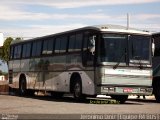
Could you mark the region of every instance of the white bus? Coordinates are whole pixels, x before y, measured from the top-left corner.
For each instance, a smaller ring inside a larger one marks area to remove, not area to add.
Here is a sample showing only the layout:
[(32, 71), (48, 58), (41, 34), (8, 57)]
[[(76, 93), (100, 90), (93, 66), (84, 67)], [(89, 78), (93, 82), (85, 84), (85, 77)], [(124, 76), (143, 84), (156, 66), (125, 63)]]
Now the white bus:
[(15, 90), (18, 90), (20, 95), (23, 96), (27, 94), (32, 94), (36, 91), (42, 90), (43, 91), (49, 92), (54, 96), (61, 96), (65, 93), (73, 93), (75, 99), (80, 100), (88, 96), (105, 95), (109, 95), (113, 98), (123, 103), (127, 100), (128, 96), (132, 94), (139, 95), (148, 95), (152, 94), (152, 50), (151, 43), (152, 45), (151, 33), (134, 29), (127, 29), (126, 27), (115, 25), (100, 25), (98, 26), (94, 26), (86, 27), (69, 31), (28, 40), (16, 42), (11, 44), (10, 50), (9, 73), (9, 79), (10, 87)]

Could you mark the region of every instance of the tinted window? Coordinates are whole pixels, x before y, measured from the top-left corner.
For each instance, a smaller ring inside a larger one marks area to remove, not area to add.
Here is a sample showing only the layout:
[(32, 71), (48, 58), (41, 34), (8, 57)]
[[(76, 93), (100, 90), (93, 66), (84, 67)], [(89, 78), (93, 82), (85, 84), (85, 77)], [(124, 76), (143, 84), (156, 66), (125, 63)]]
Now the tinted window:
[(38, 43), (34, 42), (32, 46), (32, 56), (36, 56), (36, 47), (37, 45), (36, 44)]
[(40, 41), (36, 41), (38, 42), (33, 42), (32, 49), (32, 54), (33, 58), (35, 56), (40, 56), (41, 54), (41, 50), (42, 42)]
[(59, 53), (66, 52), (67, 44), (67, 37), (60, 37), (56, 39), (55, 48), (55, 53)]
[(67, 37), (64, 37), (60, 38), (60, 40), (61, 41), (60, 44), (61, 44), (60, 47), (60, 52), (66, 52), (67, 42)]
[(59, 53), (61, 43), (60, 45), (61, 42), (61, 39), (59, 38), (57, 38), (55, 42), (55, 53)]
[(135, 59), (138, 63), (140, 60), (149, 60), (149, 55), (150, 51), (149, 47), (150, 49), (150, 37), (148, 36), (142, 36), (134, 35), (130, 35), (129, 39), (130, 41), (130, 47), (129, 45), (130, 49), (130, 62), (132, 62), (134, 60), (135, 63)]
[(30, 57), (31, 45), (31, 43), (28, 43), (23, 45), (23, 49), (22, 52), (23, 50), (22, 55), (23, 58)]
[(42, 54), (47, 54), (47, 51), (48, 41), (45, 40), (43, 44), (43, 49)]
[(43, 47), (42, 55), (43, 54), (52, 54), (53, 48), (53, 40), (44, 40)]
[(26, 53), (26, 57), (30, 57), (31, 49), (31, 43), (29, 43), (27, 44)]
[(53, 52), (53, 40), (51, 39), (52, 40), (48, 40), (48, 45), (47, 54), (52, 54)]
[(10, 49), (10, 59), (13, 59), (14, 47), (13, 45)]
[(101, 51), (101, 61), (104, 62), (126, 62), (125, 55), (126, 55), (127, 45), (127, 37), (126, 35), (110, 34), (103, 34), (101, 42), (101, 47), (100, 45)]
[(84, 35), (83, 48), (83, 50), (87, 50), (88, 47), (86, 46), (88, 46), (89, 34), (88, 32), (85, 32)]
[(69, 39), (69, 46), (68, 51), (74, 51), (75, 47), (75, 37), (76, 39), (75, 35), (71, 35)]
[(14, 58), (17, 59), (21, 57), (21, 45), (17, 45), (19, 46), (15, 46), (14, 54)]
[(37, 42), (37, 47), (36, 52), (36, 56), (39, 56), (41, 53), (41, 41)]
[(82, 43), (83, 35), (81, 34), (76, 34), (76, 36), (75, 49), (76, 51), (80, 51), (82, 47)]

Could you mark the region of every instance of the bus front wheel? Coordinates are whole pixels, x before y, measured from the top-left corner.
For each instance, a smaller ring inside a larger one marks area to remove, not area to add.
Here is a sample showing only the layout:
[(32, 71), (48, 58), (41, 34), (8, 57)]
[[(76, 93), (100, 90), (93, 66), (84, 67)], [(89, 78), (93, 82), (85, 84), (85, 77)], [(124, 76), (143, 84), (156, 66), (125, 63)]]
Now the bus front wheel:
[(115, 99), (115, 100), (120, 102), (120, 104), (126, 103), (124, 102), (128, 99), (128, 95), (111, 95), (111, 98)]
[(79, 79), (77, 78), (78, 79), (74, 82), (73, 91), (74, 98), (79, 101), (80, 99), (80, 101), (85, 99), (84, 95), (82, 93), (82, 85)]

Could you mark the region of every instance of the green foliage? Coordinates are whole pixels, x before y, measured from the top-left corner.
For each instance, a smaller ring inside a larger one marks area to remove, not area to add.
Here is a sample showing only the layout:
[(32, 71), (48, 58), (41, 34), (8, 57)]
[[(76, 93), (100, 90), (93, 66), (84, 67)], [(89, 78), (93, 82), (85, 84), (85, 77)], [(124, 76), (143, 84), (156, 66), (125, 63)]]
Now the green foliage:
[(14, 41), (20, 41), (24, 39), (20, 37), (17, 37), (17, 39), (16, 37)]
[(13, 38), (10, 37), (6, 38), (6, 39), (3, 44), (3, 46), (0, 50), (0, 57), (3, 62), (7, 62), (8, 64), (9, 57), (9, 53), (10, 45), (13, 40)]
[(15, 41), (19, 41), (24, 39), (19, 37), (15, 38), (15, 40), (11, 37), (9, 37), (7, 38), (6, 39), (4, 42), (2, 47), (0, 47), (0, 58), (2, 61), (7, 63), (8, 64), (9, 59), (9, 55), (10, 45), (13, 40)]

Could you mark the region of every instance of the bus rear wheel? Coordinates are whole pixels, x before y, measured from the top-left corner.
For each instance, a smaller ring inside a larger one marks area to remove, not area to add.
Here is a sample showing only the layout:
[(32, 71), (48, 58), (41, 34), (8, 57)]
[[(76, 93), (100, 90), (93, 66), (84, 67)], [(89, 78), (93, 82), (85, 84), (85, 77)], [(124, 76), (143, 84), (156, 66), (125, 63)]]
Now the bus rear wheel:
[(156, 80), (154, 80), (153, 83), (153, 92), (155, 96), (157, 102), (160, 103), (160, 86), (159, 88), (160, 84), (160, 80), (158, 79)]
[(77, 101), (81, 101), (85, 99), (85, 97), (82, 93), (82, 85), (80, 79), (77, 78), (75, 82), (74, 81), (73, 89), (73, 93), (74, 97)]
[(120, 102), (120, 104), (126, 103), (124, 102), (128, 99), (128, 95), (111, 95), (111, 98), (115, 99), (115, 100)]
[(25, 96), (26, 94), (26, 79), (23, 77), (20, 78), (19, 87), (19, 95), (21, 96)]

